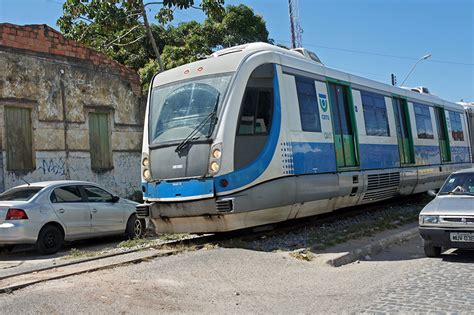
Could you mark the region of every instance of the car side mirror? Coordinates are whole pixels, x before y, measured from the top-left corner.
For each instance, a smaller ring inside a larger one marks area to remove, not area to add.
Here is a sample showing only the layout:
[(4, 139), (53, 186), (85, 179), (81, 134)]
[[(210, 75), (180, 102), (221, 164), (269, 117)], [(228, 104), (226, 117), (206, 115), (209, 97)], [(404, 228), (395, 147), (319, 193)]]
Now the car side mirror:
[(111, 200), (112, 203), (117, 203), (120, 199), (120, 197), (118, 196), (113, 196)]
[(429, 190), (428, 189), (427, 194), (432, 197), (436, 197), (437, 196), (437, 192), (434, 190)]

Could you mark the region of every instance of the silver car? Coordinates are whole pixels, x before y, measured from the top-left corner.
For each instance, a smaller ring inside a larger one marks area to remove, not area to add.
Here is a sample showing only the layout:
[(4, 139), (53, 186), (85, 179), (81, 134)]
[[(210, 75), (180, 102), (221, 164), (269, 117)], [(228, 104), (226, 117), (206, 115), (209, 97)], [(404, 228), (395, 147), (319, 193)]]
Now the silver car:
[(131, 238), (142, 236), (145, 230), (145, 222), (141, 219), (137, 219), (135, 212), (136, 203), (116, 196), (94, 183), (79, 181), (51, 181), (27, 184), (15, 187), (0, 194), (0, 246), (9, 246), (17, 244), (35, 244), (38, 251), (43, 254), (49, 254), (56, 253), (61, 247), (64, 240), (69, 241), (107, 235), (125, 234)]
[(419, 216), (419, 230), (424, 242), (424, 250), (427, 257), (436, 257), (440, 255), (442, 248), (459, 248), (474, 249), (474, 168), (470, 168), (452, 173), (448, 178), (434, 199), (424, 207)]

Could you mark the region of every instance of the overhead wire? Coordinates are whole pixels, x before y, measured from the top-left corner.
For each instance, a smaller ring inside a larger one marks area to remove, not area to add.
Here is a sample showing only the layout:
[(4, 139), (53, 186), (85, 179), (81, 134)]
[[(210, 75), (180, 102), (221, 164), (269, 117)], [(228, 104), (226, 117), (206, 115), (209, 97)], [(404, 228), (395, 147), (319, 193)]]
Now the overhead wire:
[[(363, 54), (370, 55), (385, 57), (403, 59), (417, 61), (419, 58), (404, 56), (395, 55), (382, 53), (359, 50), (350, 49), (337, 47), (333, 47), (321, 45), (310, 44), (306, 44), (303, 46), (311, 47), (335, 50), (353, 53)], [(435, 59), (430, 59), (425, 62), (432, 62), (439, 63), (452, 64), (459, 65), (474, 66), (474, 63), (470, 63), (454, 61), (443, 60)], [(278, 40), (276, 41), (288, 43), (288, 41), (282, 40)]]

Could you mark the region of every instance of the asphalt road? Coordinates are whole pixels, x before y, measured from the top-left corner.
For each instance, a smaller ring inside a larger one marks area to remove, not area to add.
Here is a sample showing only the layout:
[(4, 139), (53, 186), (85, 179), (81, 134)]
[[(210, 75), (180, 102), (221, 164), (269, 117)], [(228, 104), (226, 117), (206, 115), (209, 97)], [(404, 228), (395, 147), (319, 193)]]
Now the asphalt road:
[(234, 248), (204, 249), (156, 259), (148, 262), (95, 272), (35, 285), (11, 294), (0, 295), (0, 310), (5, 314), (28, 313), (60, 314), (93, 313), (119, 313), (130, 314), (167, 313), (287, 313), (399, 312), (422, 311), (474, 313), (474, 252), (457, 251), (437, 259), (428, 259), (423, 256), (420, 239), (416, 238), (409, 242), (392, 248), (366, 260), (336, 268), (313, 261), (308, 262), (293, 258), (286, 252), (264, 252)]

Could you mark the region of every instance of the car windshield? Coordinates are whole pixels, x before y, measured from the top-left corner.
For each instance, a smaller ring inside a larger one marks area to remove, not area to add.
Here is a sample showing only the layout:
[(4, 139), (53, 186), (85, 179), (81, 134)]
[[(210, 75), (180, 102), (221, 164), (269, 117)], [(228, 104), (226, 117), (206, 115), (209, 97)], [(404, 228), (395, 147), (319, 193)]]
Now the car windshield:
[(439, 194), (442, 195), (451, 194), (474, 195), (474, 173), (459, 173), (455, 174), (452, 174), (447, 180), (443, 186), (440, 190)]
[(150, 144), (157, 144), (165, 142), (183, 140), (201, 124), (204, 122), (196, 136), (210, 136), (213, 124), (211, 119), (206, 120), (218, 107), (222, 102), (224, 94), (229, 84), (231, 76), (229, 73), (225, 75), (207, 77), (203, 77), (154, 88), (152, 92), (151, 99), (149, 122)]
[(34, 197), (43, 187), (33, 187), (30, 186), (26, 187), (15, 188), (8, 190), (0, 195), (0, 201), (27, 201)]

